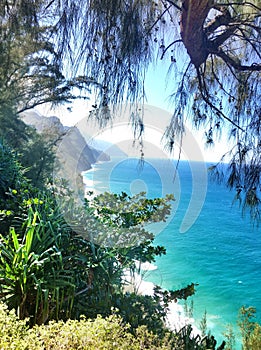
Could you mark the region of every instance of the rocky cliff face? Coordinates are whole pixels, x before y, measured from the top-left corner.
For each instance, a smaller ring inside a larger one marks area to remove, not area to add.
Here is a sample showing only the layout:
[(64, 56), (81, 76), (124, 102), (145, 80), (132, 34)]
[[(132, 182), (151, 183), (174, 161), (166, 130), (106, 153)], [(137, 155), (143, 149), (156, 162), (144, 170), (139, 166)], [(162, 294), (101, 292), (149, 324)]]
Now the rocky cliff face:
[(90, 147), (87, 143), (77, 127), (65, 127), (56, 116), (48, 117), (43, 116), (33, 111), (29, 111), (23, 114), (23, 119), (25, 123), (36, 128), (37, 131), (45, 136), (48, 141), (52, 141), (56, 144), (58, 157), (65, 166), (69, 173), (71, 172), (70, 167), (74, 172), (76, 171), (79, 173), (90, 169), (92, 164), (96, 163), (98, 161), (109, 161), (110, 157), (101, 151)]
[(57, 184), (60, 188), (61, 181), (66, 181), (66, 186), (72, 190), (72, 194), (77, 202), (81, 204), (85, 195), (85, 186), (83, 181), (82, 172), (91, 169), (91, 165), (99, 161), (109, 161), (110, 157), (103, 152), (89, 146), (80, 131), (77, 127), (65, 127), (57, 117), (45, 117), (35, 112), (31, 111), (23, 114), (23, 119), (26, 124), (30, 125), (43, 135), (47, 142), (55, 146), (54, 147), (56, 158), (54, 166), (53, 177), (54, 184)]

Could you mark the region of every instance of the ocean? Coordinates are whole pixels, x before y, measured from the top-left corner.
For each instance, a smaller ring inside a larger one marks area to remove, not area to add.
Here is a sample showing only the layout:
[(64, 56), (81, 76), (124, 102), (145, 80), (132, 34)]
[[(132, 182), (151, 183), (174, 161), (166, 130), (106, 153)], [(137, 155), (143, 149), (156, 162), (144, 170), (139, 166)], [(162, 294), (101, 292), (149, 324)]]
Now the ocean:
[(209, 164), (181, 161), (176, 172), (176, 163), (168, 160), (152, 159), (147, 159), (141, 164), (139, 160), (134, 158), (121, 159), (115, 158), (108, 162), (103, 162), (95, 164), (92, 169), (85, 173), (84, 177), (87, 189), (100, 193), (106, 191), (117, 193), (126, 192), (131, 195), (143, 191), (147, 192), (148, 198), (159, 197), (172, 192), (177, 200), (173, 204), (173, 211), (166, 223), (148, 225), (148, 227), (155, 235), (155, 244), (166, 246), (167, 254), (156, 259), (155, 263), (157, 269), (145, 272), (143, 278), (164, 288), (174, 290), (182, 288), (193, 282), (198, 284), (195, 295), (189, 298), (186, 303), (179, 301), (182, 306), (192, 309), (196, 327), (200, 328), (200, 322), (205, 312), (207, 316), (207, 328), (220, 343), (228, 325), (232, 325), (237, 339), (235, 350), (241, 349), (238, 333), (237, 322), (238, 312), (241, 306), (253, 306), (257, 309), (256, 320), (261, 323), (261, 295), (260, 291), (261, 275), (261, 228), (254, 225), (247, 214), (243, 217), (237, 202), (233, 203), (235, 194), (227, 189), (224, 185), (215, 183), (210, 179), (207, 169)]

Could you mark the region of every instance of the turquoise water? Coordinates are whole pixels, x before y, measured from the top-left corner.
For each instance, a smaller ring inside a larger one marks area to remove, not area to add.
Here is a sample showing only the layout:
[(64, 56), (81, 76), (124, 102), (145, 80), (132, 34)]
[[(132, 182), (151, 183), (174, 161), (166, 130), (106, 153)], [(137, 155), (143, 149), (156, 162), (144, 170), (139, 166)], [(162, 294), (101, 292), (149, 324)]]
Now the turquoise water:
[[(145, 189), (150, 197), (161, 196), (167, 193), (174, 193), (177, 199), (173, 207), (173, 213), (169, 221), (165, 225), (151, 226), (157, 235), (154, 243), (164, 245), (167, 249), (167, 255), (156, 259), (157, 270), (147, 272), (146, 279), (169, 289), (178, 289), (184, 287), (192, 282), (199, 284), (193, 297), (193, 313), (197, 327), (206, 309), (208, 329), (219, 340), (223, 339), (222, 333), (226, 331), (226, 325), (233, 324), (237, 333), (236, 324), (238, 311), (241, 306), (255, 306), (257, 310), (257, 321), (261, 322), (261, 298), (260, 289), (261, 275), (261, 228), (254, 228), (248, 217), (243, 218), (237, 205), (232, 205), (234, 194), (228, 191), (224, 186), (209, 181), (205, 184), (204, 179), (206, 172), (201, 172), (205, 165), (193, 164), (191, 169), (191, 163), (183, 162), (179, 164), (176, 180), (172, 180), (175, 166), (159, 160), (148, 160), (142, 167), (137, 160), (133, 159), (120, 160), (116, 159), (110, 162), (106, 162), (95, 165), (93, 170), (85, 174), (88, 184), (98, 191), (108, 190), (118, 193), (122, 191), (134, 194)], [(194, 208), (197, 212), (202, 204), (202, 209), (193, 225), (184, 233), (180, 233), (180, 228), (193, 193), (198, 197), (201, 203), (194, 203)], [(204, 200), (205, 185), (207, 192)], [(235, 349), (240, 349), (239, 342)], [(197, 172), (197, 165), (201, 170)]]

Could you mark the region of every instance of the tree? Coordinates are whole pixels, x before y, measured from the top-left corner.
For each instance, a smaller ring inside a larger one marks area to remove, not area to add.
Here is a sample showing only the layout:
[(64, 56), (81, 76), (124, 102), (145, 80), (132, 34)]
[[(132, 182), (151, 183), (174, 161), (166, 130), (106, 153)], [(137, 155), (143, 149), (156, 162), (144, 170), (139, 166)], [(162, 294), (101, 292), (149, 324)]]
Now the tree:
[[(243, 206), (253, 207), (252, 215), (258, 217), (260, 174), (260, 57), (260, 4), (258, 0), (248, 1), (239, 0), (235, 2), (227, 0), (159, 0), (153, 1), (91, 0), (83, 2), (76, 0), (65, 0), (57, 2), (49, 0), (25, 1), (16, 0), (12, 4), (6, 1), (2, 6), (2, 21), (1, 28), (4, 61), (3, 68), (7, 67), (10, 50), (16, 45), (16, 51), (22, 37), (26, 45), (28, 54), (24, 55), (23, 44), (18, 53), (26, 58), (27, 65), (21, 67), (30, 67), (22, 81), (33, 81), (29, 85), (21, 84), (21, 79), (14, 79), (15, 85), (26, 92), (16, 96), (25, 98), (26, 102), (19, 110), (49, 101), (69, 100), (71, 88), (78, 84), (80, 88), (92, 88), (96, 97), (92, 112), (102, 124), (110, 118), (110, 105), (127, 101), (131, 102), (135, 113), (130, 114), (134, 125), (142, 130), (142, 113), (136, 105), (145, 101), (144, 81), (148, 67), (161, 59), (180, 73), (180, 79), (173, 79), (173, 116), (165, 134), (168, 146), (171, 151), (175, 142), (181, 140), (186, 119), (205, 130), (207, 144), (213, 144), (216, 138), (221, 132), (234, 141), (230, 151), (214, 169), (222, 178), (222, 162), (229, 161), (227, 180), (227, 186), (236, 189), (238, 197), (242, 197)], [(178, 57), (186, 58), (186, 64), (182, 66)], [(8, 77), (16, 77), (17, 73), (12, 70)]]
[[(143, 193), (131, 197), (124, 193), (119, 195), (115, 194), (105, 193), (87, 201), (84, 211), (79, 210), (78, 218), (74, 208), (74, 219), (77, 223), (77, 230), (68, 243), (71, 258), (66, 264), (73, 264), (76, 268), (75, 275), (78, 281), (74, 305), (75, 316), (79, 317), (82, 312), (89, 317), (94, 317), (99, 313), (103, 315), (110, 315), (112, 306), (120, 309), (124, 303), (124, 287), (126, 283), (124, 276), (128, 268), (133, 273), (137, 271), (136, 261), (154, 262), (155, 257), (166, 253), (164, 246), (153, 246), (154, 236), (144, 226), (150, 222), (158, 222), (166, 219), (170, 211), (170, 201), (174, 198), (168, 195), (164, 198), (147, 199)], [(79, 226), (83, 228), (79, 233)]]
[[(231, 150), (214, 169), (221, 179), (223, 175), (222, 163), (227, 161), (231, 164), (227, 169), (226, 180), (228, 186), (235, 189), (238, 196), (242, 197), (243, 207), (247, 206), (251, 208), (253, 217), (259, 217), (259, 203), (258, 190), (260, 183), (260, 75), (261, 68), (260, 56), (260, 1), (227, 1), (189, 0), (129, 1), (113, 0), (104, 2), (97, 0), (87, 1), (83, 4), (73, 0), (65, 0), (60, 3), (59, 14), (61, 20), (56, 22), (60, 32), (58, 37), (60, 57), (65, 57), (68, 52), (73, 58), (73, 67), (77, 65), (82, 72), (97, 82), (96, 96), (97, 101), (92, 112), (102, 124), (110, 117), (109, 105), (120, 103), (126, 100), (134, 104), (144, 101), (144, 79), (149, 65), (160, 59), (164, 60), (181, 74), (181, 78), (173, 81), (174, 88), (179, 85), (173, 95), (173, 116), (166, 131), (166, 141), (171, 151), (176, 140), (179, 144), (184, 131), (184, 124), (187, 118), (197, 127), (205, 128), (206, 144), (213, 144), (216, 137), (222, 132), (234, 142)], [(142, 114), (137, 110), (131, 116), (136, 127), (142, 129)], [(78, 41), (71, 47), (70, 39), (74, 34)], [(187, 64), (183, 67), (178, 57), (187, 58)]]
[(58, 57), (52, 37), (54, 29), (51, 22), (48, 17), (51, 14), (45, 12), (45, 8), (49, 3), (45, 1), (19, 1), (7, 1), (1, 4), (0, 31), (1, 44), (0, 57), (0, 70), (1, 74), (0, 85), (1, 96), (0, 103), (1, 108), (7, 104), (11, 105), (14, 109), (14, 112), (19, 114), (26, 110), (45, 103), (61, 103), (73, 100), (77, 96), (71, 91), (74, 87), (81, 89), (85, 83), (84, 79), (75, 78), (69, 81), (62, 73), (62, 65), (58, 65)]
[(38, 26), (36, 13), (40, 14), (44, 5), (43, 1), (5, 1), (0, 4), (0, 103), (0, 140), (16, 151), (16, 156), (27, 170), (27, 175), (33, 185), (40, 187), (45, 185), (52, 176), (54, 155), (52, 143), (45, 137), (39, 135), (20, 118), (21, 113), (38, 105), (49, 102), (53, 104), (72, 101), (75, 97), (71, 90), (77, 86), (79, 87), (85, 82), (78, 79), (67, 80), (62, 73), (62, 68), (58, 64), (54, 44), (50, 41), (52, 28), (42, 22)]
[[(21, 151), (27, 141), (34, 137), (31, 128), (27, 127), (20, 117), (23, 112), (45, 103), (50, 103), (53, 105), (60, 103), (70, 102), (80, 95), (77, 91), (81, 90), (86, 83), (84, 78), (75, 77), (71, 79), (67, 79), (62, 72), (62, 66), (58, 62), (58, 57), (52, 37), (53, 27), (49, 24), (44, 12), (45, 5), (44, 1), (19, 1), (5, 1), (0, 4), (0, 121), (1, 127), (0, 136), (12, 147)], [(83, 98), (87, 98), (88, 90), (87, 89)]]
[(29, 139), (20, 147), (19, 152), (19, 159), (25, 168), (25, 173), (32, 186), (39, 188), (44, 188), (47, 184), (52, 182), (52, 178), (53, 174), (55, 159), (55, 152), (54, 141), (51, 141), (44, 133), (40, 134), (32, 128), (28, 128), (27, 134)]
[(0, 169), (1, 173), (0, 182), (0, 209), (4, 209), (3, 208), (8, 197), (7, 192), (13, 189), (19, 189), (27, 182), (24, 176), (23, 171), (24, 170), (17, 160), (16, 161), (15, 155), (9, 147), (5, 145), (0, 143)]

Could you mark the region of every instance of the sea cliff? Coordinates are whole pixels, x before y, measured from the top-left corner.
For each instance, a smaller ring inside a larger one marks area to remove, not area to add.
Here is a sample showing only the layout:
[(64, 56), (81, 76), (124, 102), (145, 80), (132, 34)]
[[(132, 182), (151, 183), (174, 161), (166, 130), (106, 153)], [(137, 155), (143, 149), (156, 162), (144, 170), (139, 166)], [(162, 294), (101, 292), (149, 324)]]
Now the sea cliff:
[[(80, 131), (76, 126), (72, 127), (68, 127), (63, 125), (58, 117), (54, 116), (50, 117), (46, 117), (34, 111), (28, 111), (23, 114), (23, 119), (26, 124), (33, 127), (46, 138), (47, 141), (51, 141), (58, 149), (62, 150), (64, 160), (66, 157), (67, 169), (72, 165), (71, 168), (75, 169), (75, 163), (77, 162), (76, 168), (79, 173), (89, 170), (93, 164), (99, 161), (109, 161), (110, 157), (102, 151), (93, 148), (89, 146)], [(60, 152), (56, 153), (60, 155)]]
[(24, 122), (28, 125), (35, 128), (45, 139), (53, 149), (55, 153), (55, 160), (53, 172), (53, 179), (54, 183), (58, 182), (62, 179), (66, 180), (68, 186), (75, 194), (81, 198), (84, 196), (85, 190), (85, 186), (83, 180), (82, 173), (92, 168), (92, 165), (100, 161), (109, 161), (110, 157), (102, 151), (89, 146), (80, 131), (76, 126), (72, 127), (68, 127), (63, 125), (58, 117), (54, 116), (50, 117), (46, 117), (34, 111), (28, 111), (24, 113), (23, 118)]

